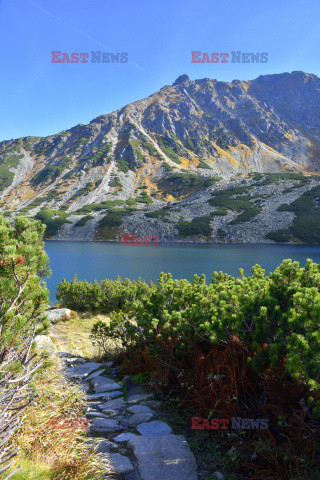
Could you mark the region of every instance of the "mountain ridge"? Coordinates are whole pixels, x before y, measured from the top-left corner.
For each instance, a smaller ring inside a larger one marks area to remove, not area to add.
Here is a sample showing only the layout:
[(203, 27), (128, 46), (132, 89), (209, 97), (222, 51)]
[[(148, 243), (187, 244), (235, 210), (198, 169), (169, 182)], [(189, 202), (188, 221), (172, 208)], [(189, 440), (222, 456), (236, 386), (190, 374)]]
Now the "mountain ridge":
[[(192, 80), (185, 74), (181, 75), (170, 85), (166, 85), (156, 92), (110, 113), (100, 115), (84, 125), (80, 124), (47, 137), (25, 137), (0, 142), (0, 208), (8, 217), (20, 213), (44, 218), (43, 210), (53, 210), (51, 221), (56, 221), (52, 237), (68, 229), (74, 230), (64, 235), (71, 238), (76, 236), (75, 220), (72, 216), (85, 208), (94, 216), (120, 207), (120, 202), (127, 208), (131, 206), (130, 218), (137, 217), (132, 208), (162, 208), (169, 202), (181, 202), (195, 195), (205, 196), (221, 185), (235, 185), (255, 174), (297, 174), (313, 176), (313, 183), (320, 168), (320, 79), (316, 75), (295, 71), (290, 73), (262, 75), (253, 80), (236, 80), (225, 82), (209, 78)], [(101, 239), (117, 239), (127, 219), (125, 215), (117, 225), (102, 229), (88, 217), (88, 225), (95, 224), (91, 238), (97, 238), (96, 230), (109, 231)], [(89, 205), (100, 205), (101, 209), (93, 210)], [(187, 220), (175, 219), (174, 224)]]

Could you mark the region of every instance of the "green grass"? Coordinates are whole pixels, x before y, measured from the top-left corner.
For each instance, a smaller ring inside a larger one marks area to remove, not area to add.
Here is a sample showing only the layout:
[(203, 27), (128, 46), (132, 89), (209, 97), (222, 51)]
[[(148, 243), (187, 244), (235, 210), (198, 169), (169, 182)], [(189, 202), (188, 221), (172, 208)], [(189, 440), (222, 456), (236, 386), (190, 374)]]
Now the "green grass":
[(179, 235), (186, 236), (197, 235), (201, 234), (206, 236), (211, 235), (212, 231), (210, 226), (211, 216), (204, 216), (200, 217), (194, 218), (191, 222), (180, 220), (177, 225)]
[(67, 169), (70, 165), (71, 159), (65, 156), (61, 158), (58, 164), (54, 165), (50, 165), (46, 167), (39, 172), (33, 177), (31, 181), (31, 185), (36, 186), (42, 183), (45, 183), (53, 180), (63, 173), (63, 171)]
[[(242, 187), (233, 187), (223, 190), (214, 192), (214, 198), (209, 199), (208, 203), (213, 206), (218, 206), (221, 213), (217, 214), (225, 214), (224, 212), (227, 210), (231, 210), (235, 212), (242, 212), (237, 218), (233, 220), (230, 224), (238, 224), (243, 223), (248, 221), (262, 211), (261, 207), (257, 207), (250, 201), (252, 197), (245, 195), (250, 191), (250, 186), (244, 186)], [(218, 213), (213, 212), (214, 215)]]
[(126, 205), (133, 206), (137, 205), (137, 200), (135, 198), (131, 198), (126, 201)]
[(9, 169), (11, 168), (15, 168), (18, 166), (19, 162), (20, 159), (23, 158), (23, 155), (5, 154), (2, 157), (0, 168), (0, 191), (5, 189), (11, 185), (14, 178), (14, 173)]
[(107, 200), (100, 203), (95, 203), (83, 206), (74, 213), (79, 214), (85, 214), (93, 212), (91, 211), (96, 211), (105, 210), (105, 209), (123, 205), (125, 202), (122, 200)]
[(216, 216), (224, 216), (228, 214), (228, 209), (225, 207), (220, 207), (215, 211), (211, 212), (211, 215)]
[(167, 221), (166, 220), (169, 214), (169, 211), (166, 209), (161, 209), (163, 210), (158, 210), (151, 212), (146, 212), (145, 215), (146, 217), (151, 218), (159, 218), (163, 221)]
[(109, 182), (109, 186), (112, 187), (122, 187), (122, 185), (120, 181), (119, 177), (116, 177), (112, 178)]
[(130, 169), (129, 164), (126, 160), (122, 159), (118, 159), (117, 161), (116, 159), (117, 166), (119, 171), (121, 171), (125, 173), (127, 173), (129, 170)]
[(103, 238), (106, 234), (108, 239), (110, 229), (114, 228), (118, 228), (122, 225), (124, 217), (132, 214), (132, 208), (123, 208), (125, 209), (111, 210), (101, 219), (98, 225), (96, 232), (96, 238), (98, 239)]
[(89, 220), (95, 218), (91, 215), (87, 215), (83, 217), (75, 223), (75, 227), (81, 227), (85, 225)]
[(292, 212), (296, 215), (290, 228), (290, 234), (305, 243), (320, 243), (320, 209), (318, 206), (320, 198), (320, 186), (316, 186), (302, 194), (300, 197), (290, 204), (284, 204), (278, 207), (278, 211), (288, 211)]
[(112, 145), (110, 142), (106, 142), (106, 143), (102, 145), (98, 148), (97, 152), (87, 154), (81, 159), (82, 163), (89, 161), (91, 162), (91, 166), (94, 167), (102, 165), (107, 161), (108, 157), (112, 150)]
[(34, 461), (24, 458), (20, 461), (21, 465), (21, 469), (15, 474), (10, 478), (13, 480), (54, 480), (53, 474), (51, 472), (51, 468), (48, 466), (40, 464)]
[(151, 197), (144, 191), (142, 192), (141, 192), (140, 196), (135, 198), (136, 202), (140, 203), (151, 204), (153, 201)]
[(157, 141), (161, 149), (165, 154), (168, 157), (173, 161), (178, 164), (181, 164), (181, 161), (178, 154), (177, 155), (178, 150), (178, 146), (176, 141), (172, 139), (167, 135), (163, 136), (162, 135), (158, 135), (157, 137)]
[(199, 165), (198, 163), (197, 168), (210, 169), (212, 168), (200, 157), (199, 158)]
[[(61, 351), (67, 351), (72, 354), (76, 355), (80, 355), (84, 357), (97, 360), (101, 359), (102, 352), (98, 345), (93, 345), (92, 341), (90, 337), (92, 328), (95, 323), (99, 321), (103, 321), (108, 323), (110, 319), (108, 315), (96, 314), (85, 312), (72, 317), (69, 320), (58, 323), (52, 326), (49, 335), (57, 348)], [(110, 339), (110, 349), (115, 350), (115, 345)]]
[(200, 185), (205, 188), (206, 188), (212, 185), (217, 181), (221, 179), (221, 177), (212, 177), (208, 179), (202, 177), (191, 173), (173, 173), (168, 176), (166, 180), (169, 183), (177, 183), (189, 188), (195, 187)]
[(310, 183), (311, 177), (307, 177), (301, 173), (278, 172), (280, 173), (267, 173), (269, 174), (255, 173), (249, 174), (250, 177), (259, 182), (257, 185), (263, 186), (272, 184), (277, 183), (284, 180), (291, 181), (298, 181), (302, 184)]
[(70, 198), (68, 202), (70, 202), (74, 201), (78, 198), (83, 195), (86, 195), (90, 193), (94, 187), (94, 183), (92, 182), (90, 182), (85, 185), (85, 186), (81, 188)]
[(14, 177), (14, 173), (10, 171), (8, 167), (5, 165), (0, 165), (0, 191), (3, 190), (4, 190), (11, 185)]
[(164, 169), (166, 172), (170, 172), (174, 170), (174, 167), (173, 167), (167, 163), (165, 161), (162, 165)]
[(268, 233), (266, 236), (266, 238), (267, 238), (274, 241), (279, 243), (284, 242), (288, 242), (290, 238), (290, 230), (288, 229), (279, 229)]
[(260, 213), (261, 213), (262, 209), (261, 207), (255, 207), (255, 206), (251, 204), (251, 208), (247, 208), (246, 210), (228, 224), (231, 225), (235, 225), (239, 224), (244, 223), (250, 220)]
[(60, 210), (54, 210), (46, 208), (42, 208), (38, 213), (35, 218), (39, 220), (46, 225), (45, 236), (47, 238), (51, 237), (58, 233), (63, 224), (68, 223), (73, 223), (67, 220), (68, 213), (64, 212)]

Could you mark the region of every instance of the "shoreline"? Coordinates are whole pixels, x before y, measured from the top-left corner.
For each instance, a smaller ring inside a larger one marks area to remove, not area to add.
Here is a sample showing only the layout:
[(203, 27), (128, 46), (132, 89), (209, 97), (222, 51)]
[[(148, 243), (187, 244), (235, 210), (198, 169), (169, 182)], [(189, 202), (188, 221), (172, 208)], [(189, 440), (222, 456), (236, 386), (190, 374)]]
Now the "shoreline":
[(143, 246), (147, 247), (164, 246), (195, 245), (209, 246), (224, 245), (272, 245), (276, 246), (291, 245), (318, 246), (320, 246), (320, 243), (310, 244), (305, 243), (301, 242), (275, 242), (271, 241), (267, 242), (236, 242), (198, 241), (179, 240), (169, 241), (171, 240), (158, 242), (153, 245), (145, 245), (133, 243), (131, 244), (123, 244), (123, 242), (118, 240), (97, 240), (75, 239), (71, 238), (67, 239), (44, 239), (45, 242), (56, 242), (61, 242), (69, 243), (67, 242), (82, 243), (98, 243), (115, 244), (119, 245), (132, 247), (133, 246)]

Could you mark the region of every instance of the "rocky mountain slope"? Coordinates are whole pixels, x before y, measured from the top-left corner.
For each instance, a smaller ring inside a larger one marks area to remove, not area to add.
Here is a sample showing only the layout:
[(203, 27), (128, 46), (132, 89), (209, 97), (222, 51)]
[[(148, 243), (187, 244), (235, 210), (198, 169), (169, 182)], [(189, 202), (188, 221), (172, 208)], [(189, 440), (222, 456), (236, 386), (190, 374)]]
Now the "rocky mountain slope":
[(192, 81), (185, 75), (150, 96), (111, 113), (97, 117), (87, 125), (80, 125), (48, 137), (28, 137), (0, 142), (0, 208), (8, 217), (19, 213), (39, 218), (47, 224), (47, 237), (55, 239), (102, 240), (117, 240), (123, 232), (135, 235), (157, 235), (164, 241), (174, 240), (248, 242), (296, 241), (318, 243), (320, 239), (318, 205), (320, 142), (320, 80), (317, 76), (301, 72), (261, 76), (254, 80), (225, 82), (208, 78)]

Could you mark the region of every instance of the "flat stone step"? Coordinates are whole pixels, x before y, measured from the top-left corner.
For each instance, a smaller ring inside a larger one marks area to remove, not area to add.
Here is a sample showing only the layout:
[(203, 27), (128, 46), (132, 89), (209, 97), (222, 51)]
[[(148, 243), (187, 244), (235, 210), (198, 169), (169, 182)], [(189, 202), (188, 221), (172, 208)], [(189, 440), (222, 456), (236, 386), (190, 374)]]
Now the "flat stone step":
[(105, 392), (109, 391), (118, 390), (121, 388), (121, 385), (113, 380), (106, 377), (100, 376), (98, 376), (92, 380), (91, 383), (96, 394), (97, 393)]
[(115, 398), (122, 397), (123, 395), (123, 393), (119, 390), (116, 391), (104, 392), (93, 394), (87, 394), (85, 398), (89, 401), (101, 400), (109, 401)]
[(120, 411), (125, 408), (126, 403), (125, 402), (123, 398), (124, 397), (119, 397), (119, 398), (102, 403), (96, 405), (96, 408), (101, 411), (106, 410), (116, 410)]
[(123, 430), (123, 428), (117, 420), (113, 419), (98, 418), (94, 418), (91, 422), (90, 431), (93, 433), (107, 434)]
[(117, 446), (110, 441), (106, 439), (100, 438), (102, 439), (98, 439), (98, 443), (96, 447), (96, 452), (99, 453), (109, 453), (115, 450)]
[(142, 405), (133, 405), (127, 408), (127, 412), (134, 414), (139, 413), (150, 413), (154, 414), (156, 412), (150, 408), (146, 406)]
[(119, 474), (117, 475), (122, 475), (130, 473), (134, 471), (134, 468), (131, 462), (128, 457), (125, 456), (118, 453), (107, 453), (102, 459), (103, 462), (105, 462), (109, 470), (111, 469), (112, 473)]
[(110, 417), (101, 412), (91, 411), (89, 411), (85, 414), (88, 419), (99, 418), (108, 418)]
[(129, 394), (127, 399), (127, 403), (131, 405), (139, 403), (142, 401), (147, 400), (153, 398), (153, 394), (145, 393), (137, 393), (135, 394)]
[(148, 422), (146, 423), (142, 423), (136, 427), (140, 434), (144, 436), (161, 436), (165, 435), (166, 436), (173, 433), (173, 432), (170, 426), (164, 422), (163, 422), (159, 420), (155, 420), (155, 421)]
[(138, 469), (141, 480), (198, 480), (197, 467), (195, 459), (184, 437), (180, 435), (164, 435), (160, 436), (150, 436), (134, 437), (130, 439), (127, 445), (131, 447), (138, 463)]
[(85, 378), (94, 371), (98, 369), (101, 365), (101, 364), (94, 362), (86, 362), (88, 363), (71, 368), (67, 369), (65, 373), (68, 378), (80, 378), (84, 379)]
[(118, 443), (128, 442), (130, 439), (137, 436), (136, 434), (129, 432), (125, 432), (127, 433), (122, 433), (119, 435), (113, 438), (113, 442), (114, 441)]
[(151, 413), (134, 413), (134, 414), (127, 416), (125, 416), (121, 423), (124, 427), (134, 428), (143, 423), (147, 422), (153, 418), (153, 414)]
[(103, 367), (102, 369), (100, 369), (92, 373), (85, 378), (86, 381), (89, 381), (99, 376), (106, 371), (105, 370)]

